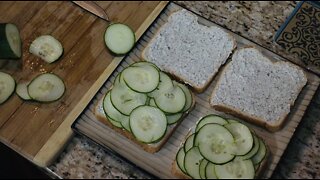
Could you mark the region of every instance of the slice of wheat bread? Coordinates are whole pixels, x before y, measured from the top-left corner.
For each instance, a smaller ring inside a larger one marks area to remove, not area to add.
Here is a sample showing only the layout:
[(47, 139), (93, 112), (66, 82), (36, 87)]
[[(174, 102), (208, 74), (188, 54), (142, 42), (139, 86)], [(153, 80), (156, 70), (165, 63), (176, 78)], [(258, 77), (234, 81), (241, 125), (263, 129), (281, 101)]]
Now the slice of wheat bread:
[(147, 152), (151, 153), (155, 153), (159, 151), (163, 145), (164, 145), (175, 130), (182, 121), (194, 107), (195, 105), (195, 100), (194, 95), (192, 92), (193, 100), (191, 108), (186, 112), (182, 115), (181, 119), (176, 123), (168, 126), (167, 129), (166, 133), (163, 138), (159, 141), (155, 143), (149, 144), (143, 143), (139, 141), (135, 138), (133, 134), (123, 129), (124, 128), (119, 128), (113, 125), (108, 119), (104, 111), (103, 106), (103, 97), (99, 100), (95, 106), (95, 108), (94, 113), (98, 120), (112, 129), (117, 133), (121, 134), (139, 146), (144, 150)]
[(303, 70), (297, 66), (287, 62), (274, 62), (265, 56), (259, 51), (252, 47), (248, 47), (237, 50), (234, 54), (230, 63), (223, 70), (210, 98), (210, 105), (214, 107), (215, 109), (238, 116), (253, 123), (266, 127), (270, 131), (276, 131), (281, 128), (295, 101), (300, 92), (307, 82), (307, 78)]
[(236, 42), (233, 36), (226, 32), (221, 28), (214, 26), (208, 27), (197, 23), (198, 17), (192, 13), (186, 10), (181, 10), (169, 15), (168, 22), (163, 25), (143, 51), (142, 56), (144, 60), (149, 61), (155, 64), (163, 70), (178, 78), (179, 80), (188, 84), (197, 92), (203, 92), (205, 89), (213, 79), (219, 69), (225, 62), (236, 46)]

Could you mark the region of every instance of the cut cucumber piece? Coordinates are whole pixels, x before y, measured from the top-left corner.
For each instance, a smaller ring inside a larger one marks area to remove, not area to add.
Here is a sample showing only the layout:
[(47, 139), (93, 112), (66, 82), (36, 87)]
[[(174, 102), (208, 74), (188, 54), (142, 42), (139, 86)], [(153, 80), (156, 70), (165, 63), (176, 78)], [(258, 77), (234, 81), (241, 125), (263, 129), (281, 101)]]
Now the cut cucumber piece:
[(21, 58), (22, 52), (22, 46), (20, 34), (18, 29), (16, 25), (8, 23), (3, 23), (5, 24), (0, 24), (0, 59), (17, 59)]
[(187, 87), (186, 85), (179, 83), (175, 81), (173, 81), (174, 85), (176, 85), (180, 87), (183, 91), (185, 93), (186, 99), (186, 103), (182, 111), (184, 112), (189, 110), (191, 108), (193, 100), (191, 92)]
[(141, 61), (137, 62), (133, 64), (131, 64), (131, 66), (136, 67), (140, 67), (151, 66), (155, 68), (160, 72), (160, 69), (154, 64), (150, 62), (146, 61)]
[(221, 179), (253, 179), (255, 175), (255, 170), (252, 162), (249, 158), (249, 160), (243, 160), (240, 158), (235, 158), (234, 160), (228, 163), (221, 165), (215, 165), (215, 172), (218, 178)]
[(129, 118), (126, 118), (122, 120), (121, 123), (122, 127), (129, 132), (131, 132), (130, 123), (130, 122)]
[(202, 118), (201, 119), (197, 124), (196, 128), (196, 132), (198, 132), (200, 128), (207, 124), (212, 123), (214, 123), (222, 125), (228, 124), (228, 121), (227, 121), (221, 117), (216, 115), (208, 115)]
[(184, 147), (181, 147), (178, 152), (176, 157), (176, 161), (178, 166), (182, 172), (186, 173), (185, 167), (184, 166), (184, 162), (185, 154)]
[(29, 52), (39, 57), (48, 63), (52, 63), (56, 61), (62, 56), (63, 52), (63, 48), (60, 42), (52, 36), (50, 35), (43, 35), (41, 36), (36, 38), (31, 44), (29, 50)]
[(28, 92), (28, 88), (27, 87), (29, 83), (27, 82), (25, 83), (21, 83), (17, 84), (16, 91), (17, 95), (22, 99), (25, 100), (29, 100), (33, 99), (29, 96)]
[(218, 124), (207, 124), (202, 127), (196, 135), (195, 137), (194, 146), (198, 146), (201, 153), (203, 157), (207, 159), (209, 161), (215, 164), (221, 164), (226, 163), (232, 160), (235, 156), (232, 151), (233, 150), (232, 148), (234, 143), (234, 139), (232, 135), (225, 127)]
[(153, 98), (150, 98), (149, 103), (150, 106), (157, 107)]
[(214, 164), (210, 162), (209, 162), (206, 167), (205, 171), (206, 179), (217, 179), (217, 177), (215, 171), (215, 164)]
[(206, 179), (206, 167), (209, 162), (205, 159), (202, 159), (200, 163), (199, 170), (200, 178), (202, 179)]
[(135, 43), (135, 35), (131, 28), (127, 25), (118, 23), (114, 23), (109, 25), (106, 30), (104, 38), (105, 42), (106, 45), (109, 50), (115, 54), (120, 55), (122, 55), (128, 53), (133, 47)]
[(240, 123), (230, 123), (225, 125), (225, 127), (230, 131), (233, 136), (235, 140), (234, 147), (234, 154), (237, 155), (244, 155), (246, 154), (252, 149), (253, 145), (253, 138), (251, 132), (248, 127)]
[(155, 90), (150, 93), (148, 93), (149, 98), (150, 97), (154, 97), (153, 98), (157, 96), (159, 96), (160, 93), (168, 90), (173, 88), (174, 87), (173, 82), (169, 76), (165, 73), (160, 71), (159, 76), (160, 74), (160, 81), (158, 86)]
[(228, 119), (228, 122), (231, 123), (241, 123), (239, 121), (232, 119)]
[(114, 107), (120, 112), (125, 115), (129, 116), (132, 110), (139, 106), (147, 104), (146, 103), (147, 99), (147, 95), (145, 94), (136, 92), (132, 90), (122, 83), (119, 83), (119, 85), (113, 87), (113, 88), (111, 91), (111, 101)]
[(121, 74), (120, 72), (116, 77), (114, 81), (113, 86), (117, 86), (120, 82), (120, 78)]
[(260, 145), (258, 137), (252, 133), (253, 139), (253, 147), (248, 153), (243, 156), (242, 157), (243, 160), (249, 159), (251, 158), (258, 152)]
[(260, 138), (259, 141), (259, 149), (258, 151), (251, 159), (254, 165), (256, 165), (262, 162), (263, 159), (265, 158), (267, 151), (266, 147), (264, 143)]
[(114, 120), (109, 117), (107, 118), (110, 123), (116, 127), (121, 128), (122, 128), (122, 126), (120, 122)]
[(194, 179), (198, 179), (202, 178), (200, 176), (199, 169), (201, 161), (203, 158), (199, 151), (198, 147), (194, 147), (187, 151), (186, 153), (184, 161), (184, 166), (187, 173), (190, 176)]
[(174, 86), (173, 88), (162, 92), (157, 96), (155, 98), (155, 102), (157, 106), (158, 107), (163, 111), (167, 113), (177, 113), (182, 111), (184, 107), (186, 102), (186, 98), (185, 94), (182, 89), (178, 86)]
[(124, 121), (128, 122), (129, 120), (129, 116), (126, 116), (122, 114), (115, 108), (114, 107), (112, 103), (111, 102), (110, 95), (110, 91), (108, 91), (104, 98), (103, 103), (103, 108), (105, 112), (106, 115), (115, 121), (119, 122), (121, 125), (123, 121)]
[(65, 91), (65, 87), (64, 83), (62, 79), (56, 75), (52, 73), (46, 73), (38, 76), (32, 80), (28, 86), (28, 93), (30, 97), (34, 100), (42, 102), (50, 102), (55, 101), (62, 97)]
[(255, 166), (254, 164), (255, 171), (257, 171), (259, 169), (260, 165), (261, 164), (256, 164)]
[(160, 77), (159, 72), (157, 69), (152, 66), (146, 66), (144, 67), (129, 67), (122, 71), (122, 75), (124, 80), (128, 87), (135, 91), (142, 93), (147, 93), (152, 91), (156, 89), (157, 88), (160, 81)]
[(157, 108), (149, 106), (140, 106), (135, 109), (134, 109), (130, 115), (130, 127), (133, 134), (139, 141), (146, 143), (152, 143), (157, 141), (163, 137), (165, 135), (167, 127), (167, 122), (165, 114), (160, 110)]
[(6, 73), (2, 72), (0, 72), (0, 104), (1, 104), (8, 100), (9, 98), (13, 93), (15, 89), (16, 84), (15, 81), (12, 76)]
[(191, 134), (186, 140), (184, 147), (185, 151), (186, 152), (190, 150), (194, 145), (194, 140), (195, 134)]
[(168, 123), (168, 125), (174, 124), (180, 120), (183, 114), (184, 113), (175, 113), (177, 114), (166, 115)]

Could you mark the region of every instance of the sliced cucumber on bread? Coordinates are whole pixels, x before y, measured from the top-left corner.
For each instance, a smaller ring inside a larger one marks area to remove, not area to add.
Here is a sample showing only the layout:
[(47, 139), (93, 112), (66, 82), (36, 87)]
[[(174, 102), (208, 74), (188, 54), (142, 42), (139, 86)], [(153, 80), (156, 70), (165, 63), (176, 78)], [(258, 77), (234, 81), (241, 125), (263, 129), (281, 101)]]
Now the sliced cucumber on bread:
[(104, 40), (107, 47), (111, 52), (118, 55), (122, 55), (128, 53), (133, 47), (135, 43), (135, 34), (132, 29), (128, 26), (124, 24), (118, 23), (113, 23), (115, 24), (110, 24), (107, 28), (105, 32)]
[(196, 126), (195, 131), (190, 129), (190, 133), (195, 132), (188, 136), (178, 151), (176, 158), (176, 167), (182, 171), (180, 172), (193, 178), (202, 179), (236, 179), (240, 178), (251, 179), (257, 177), (261, 165), (267, 154), (267, 148), (263, 141), (257, 136), (246, 126), (238, 121), (226, 119), (216, 115), (207, 115), (199, 120)]
[(48, 63), (52, 63), (56, 61), (62, 56), (63, 52), (63, 47), (61, 43), (51, 35), (44, 35), (37, 37), (31, 44), (29, 50), (29, 52), (39, 57)]
[(17, 59), (21, 58), (22, 52), (22, 44), (20, 35), (18, 27), (16, 25), (9, 23), (0, 23), (0, 59)]
[(159, 109), (151, 106), (140, 106), (135, 109), (134, 109), (130, 115), (130, 127), (134, 136), (140, 141), (146, 143), (152, 143), (157, 141), (162, 138), (165, 134), (167, 127), (167, 122), (165, 114)]
[(8, 100), (10, 96), (11, 96), (15, 89), (16, 84), (14, 78), (10, 75), (6, 73), (2, 72), (0, 72), (0, 104), (1, 104)]
[(163, 72), (154, 64), (145, 61), (141, 61), (132, 64), (121, 71), (114, 79), (112, 88), (107, 92), (103, 100), (103, 108), (107, 119), (112, 119), (111, 123), (118, 122), (115, 126), (129, 131), (138, 141), (146, 144), (155, 143), (160, 140), (167, 133), (167, 127), (178, 123), (192, 107), (194, 103), (192, 92), (184, 85), (177, 82), (173, 83), (173, 81), (167, 74)]

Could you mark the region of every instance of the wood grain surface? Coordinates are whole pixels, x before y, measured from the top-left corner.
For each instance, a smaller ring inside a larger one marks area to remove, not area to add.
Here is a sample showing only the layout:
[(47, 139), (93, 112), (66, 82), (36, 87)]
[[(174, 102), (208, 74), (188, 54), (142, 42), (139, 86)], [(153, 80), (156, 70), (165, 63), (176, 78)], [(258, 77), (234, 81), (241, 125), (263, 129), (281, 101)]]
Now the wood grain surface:
[[(99, 144), (117, 153), (154, 175), (160, 178), (179, 178), (172, 174), (171, 168), (176, 156), (177, 151), (191, 128), (195, 126), (196, 122), (202, 117), (209, 114), (217, 114), (227, 118), (238, 119), (256, 132), (266, 143), (270, 151), (267, 164), (264, 170), (262, 178), (270, 178), (276, 166), (277, 165), (302, 118), (316, 91), (319, 86), (320, 78), (314, 74), (306, 71), (308, 82), (299, 95), (286, 120), (283, 128), (276, 132), (270, 132), (263, 128), (246, 122), (230, 115), (214, 110), (209, 104), (209, 98), (217, 80), (213, 81), (203, 94), (196, 94), (196, 103), (195, 107), (183, 121), (167, 142), (159, 152), (154, 154), (148, 153), (131, 141), (100, 122), (94, 114), (94, 109), (95, 105), (105, 94), (110, 87), (117, 74), (123, 69), (134, 62), (141, 60), (141, 54), (146, 46), (155, 35), (159, 28), (167, 21), (168, 17), (171, 13), (181, 9), (181, 7), (171, 2), (143, 37), (139, 43), (128, 56), (122, 62), (106, 82), (86, 109), (72, 126), (81, 134), (85, 135)], [(225, 30), (234, 36), (237, 42), (237, 48), (248, 46), (253, 46), (260, 50), (264, 55), (275, 61), (287, 61), (287, 60), (272, 52), (230, 31)], [(217, 26), (217, 25), (199, 16), (199, 23), (209, 26)]]
[[(66, 85), (66, 91), (64, 95), (60, 100), (50, 103), (41, 103), (30, 101), (23, 101), (15, 94), (5, 103), (0, 106), (0, 141), (30, 160), (41, 166), (46, 166), (61, 149), (72, 135), (71, 124), (82, 111), (92, 98), (117, 65), (121, 61), (122, 57), (113, 57), (104, 45), (104, 31), (109, 23), (86, 11), (71, 2), (63, 1), (36, 2), (26, 1), (21, 2), (11, 1), (0, 1), (0, 23), (13, 23), (18, 26), (23, 43), (23, 55), (21, 59), (16, 61), (12, 60), (0, 60), (0, 71), (6, 72), (12, 75), (17, 83), (29, 81), (39, 74), (46, 72), (52, 72), (63, 78)], [(112, 21), (126, 23), (136, 32), (137, 38), (140, 37), (149, 25), (160, 12), (166, 3), (152, 2), (110, 2), (96, 2), (105, 10)], [(49, 34), (53, 36), (61, 42), (64, 48), (64, 54), (60, 60), (52, 64), (48, 64), (28, 52), (29, 47), (31, 42), (37, 37), (45, 34)]]

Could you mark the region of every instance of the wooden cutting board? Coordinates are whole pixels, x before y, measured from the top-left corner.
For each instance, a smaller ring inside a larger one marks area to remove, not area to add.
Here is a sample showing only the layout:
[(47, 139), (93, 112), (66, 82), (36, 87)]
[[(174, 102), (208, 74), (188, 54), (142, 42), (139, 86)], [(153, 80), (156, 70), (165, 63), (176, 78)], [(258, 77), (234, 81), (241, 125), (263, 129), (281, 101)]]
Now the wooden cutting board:
[[(134, 62), (141, 61), (142, 52), (161, 27), (168, 21), (168, 15), (184, 8), (174, 3), (170, 3), (141, 38), (137, 45), (121, 63), (92, 100), (86, 109), (73, 124), (73, 128), (81, 134), (86, 136), (102, 146), (107, 148), (129, 160), (138, 166), (161, 179), (170, 179), (179, 178), (172, 173), (172, 164), (180, 147), (181, 143), (185, 141), (186, 136), (189, 132), (190, 128), (193, 128), (199, 119), (209, 114), (217, 114), (226, 118), (237, 119), (255, 131), (259, 137), (263, 139), (268, 147), (270, 154), (261, 178), (270, 178), (280, 159), (285, 152), (287, 146), (293, 136), (296, 128), (303, 119), (304, 114), (314, 95), (320, 84), (320, 78), (315, 74), (305, 71), (308, 81), (307, 85), (303, 88), (292, 107), (290, 112), (284, 123), (284, 127), (276, 132), (270, 132), (263, 128), (247, 122), (243, 120), (225, 113), (215, 110), (209, 105), (209, 100), (221, 71), (218, 75), (204, 92), (199, 94), (195, 92), (195, 107), (181, 123), (159, 152), (152, 154), (145, 151), (139, 146), (124, 136), (113, 130), (97, 119), (94, 113), (96, 104), (106, 93), (111, 86), (119, 72)], [(267, 49), (226, 29), (223, 29), (235, 38), (238, 50), (244, 47), (255, 47), (267, 57), (275, 61), (288, 61)], [(209, 27), (218, 25), (198, 15), (198, 22)]]
[[(39, 74), (46, 72), (52, 72), (62, 77), (66, 85), (66, 91), (63, 97), (59, 100), (55, 102), (47, 104), (29, 101), (23, 101), (15, 94), (5, 103), (0, 106), (0, 141), (19, 153), (36, 164), (43, 167), (48, 165), (63, 148), (73, 134), (70, 126), (96, 93), (119, 63), (123, 57), (113, 57), (106, 48), (104, 42), (104, 31), (109, 23), (87, 12), (71, 2), (29, 2), (31, 1), (20, 2), (10, 1), (6, 2), (0, 1), (0, 23), (10, 22), (16, 24), (20, 30), (20, 34), (23, 42), (23, 57), (19, 61), (9, 60), (0, 60), (0, 71), (6, 72), (12, 75), (17, 83), (30, 80)], [(136, 33), (137, 38), (139, 38), (165, 6), (168, 2), (97, 2), (102, 7), (103, 7), (112, 21), (127, 23)], [(64, 48), (64, 54), (60, 60), (52, 64), (48, 64), (28, 52), (29, 47), (31, 42), (37, 37), (45, 34), (49, 34), (53, 36), (61, 42)]]

